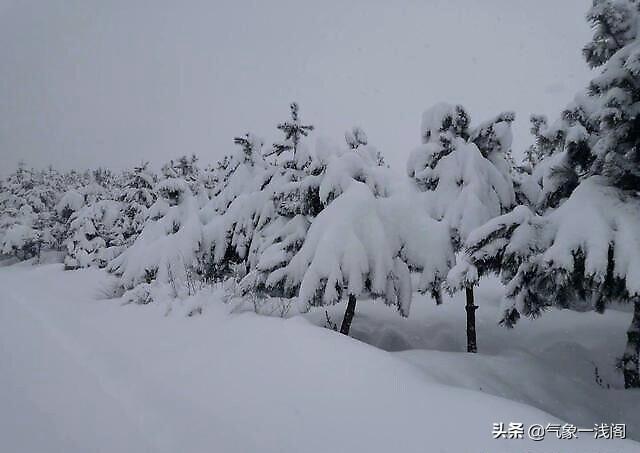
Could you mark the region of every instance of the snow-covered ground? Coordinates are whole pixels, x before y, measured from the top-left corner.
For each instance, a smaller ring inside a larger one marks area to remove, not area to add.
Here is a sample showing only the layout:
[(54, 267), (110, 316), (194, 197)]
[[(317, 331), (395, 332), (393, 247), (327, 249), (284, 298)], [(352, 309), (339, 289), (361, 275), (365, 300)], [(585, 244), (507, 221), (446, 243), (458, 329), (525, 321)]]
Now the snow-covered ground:
[[(504, 330), (495, 324), (501, 287), (491, 280), (478, 289), (478, 338), (480, 354), (464, 354), (464, 312), (461, 300), (447, 300), (440, 308), (421, 298), (414, 300), (410, 317), (402, 320), (392, 309), (366, 301), (360, 301), (352, 329), (353, 339), (316, 326), (327, 321), (324, 310), (286, 319), (262, 316), (240, 309), (236, 303), (222, 304), (217, 291), (205, 291), (185, 302), (122, 305), (118, 300), (101, 298), (109, 279), (105, 272), (96, 270), (63, 271), (60, 264), (34, 266), (19, 264), (0, 268), (0, 451), (5, 452), (390, 452), (640, 452), (639, 442), (598, 439), (587, 433), (571, 440), (492, 439), (493, 422), (551, 423), (571, 422), (590, 429), (593, 423), (626, 423), (629, 436), (640, 439), (640, 392), (619, 390), (621, 379), (613, 369), (614, 358), (622, 351), (629, 313), (611, 310), (605, 314), (552, 312), (535, 322), (522, 322), (513, 330)], [(327, 312), (339, 324), (342, 306)], [(186, 317), (185, 313), (202, 306), (201, 316)], [(602, 383), (596, 383), (596, 366)]]

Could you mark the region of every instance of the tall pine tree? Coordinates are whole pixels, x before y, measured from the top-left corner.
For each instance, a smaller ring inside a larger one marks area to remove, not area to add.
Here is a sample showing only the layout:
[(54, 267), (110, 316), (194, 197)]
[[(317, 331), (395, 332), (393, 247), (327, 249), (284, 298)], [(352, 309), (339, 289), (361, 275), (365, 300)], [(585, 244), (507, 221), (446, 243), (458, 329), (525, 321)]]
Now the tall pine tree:
[(540, 162), (542, 190), (531, 208), (520, 206), (510, 213), (493, 220), (470, 234), (466, 243), (466, 261), (457, 269), (472, 280), (487, 272), (499, 272), (507, 287), (503, 323), (511, 327), (521, 315), (536, 317), (550, 306), (581, 310), (591, 309), (602, 312), (613, 301), (633, 304), (633, 315), (627, 334), (627, 346), (621, 359), (625, 388), (640, 387), (639, 353), (640, 349), (640, 188), (640, 42), (638, 34), (639, 2), (635, 0), (596, 0), (586, 16), (594, 29), (593, 39), (584, 47), (584, 56), (591, 67), (602, 67), (601, 72), (564, 112), (553, 128), (558, 133)]
[[(423, 144), (412, 152), (407, 165), (408, 175), (425, 194), (425, 203), (432, 217), (447, 224), (450, 231), (448, 241), (454, 250), (458, 250), (470, 232), (490, 219), (501, 214), (513, 206), (515, 199), (508, 157), (511, 144), (510, 126), (514, 115), (508, 111), (474, 129), (469, 128), (470, 118), (463, 107), (440, 103), (423, 113), (422, 134)], [(474, 281), (452, 279), (451, 289), (465, 289), (467, 320), (467, 352), (477, 352), (475, 321)]]

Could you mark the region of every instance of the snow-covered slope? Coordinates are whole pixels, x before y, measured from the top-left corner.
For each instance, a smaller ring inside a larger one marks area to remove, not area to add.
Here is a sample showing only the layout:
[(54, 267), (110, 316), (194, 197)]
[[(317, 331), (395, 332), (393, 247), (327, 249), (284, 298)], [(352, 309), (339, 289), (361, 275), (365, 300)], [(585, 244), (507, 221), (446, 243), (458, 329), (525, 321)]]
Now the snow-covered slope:
[(434, 356), (416, 366), (414, 358), (398, 356), (316, 326), (299, 316), (288, 320), (229, 313), (229, 306), (211, 300), (212, 294), (201, 294), (207, 308), (201, 317), (185, 318), (178, 302), (171, 314), (161, 305), (121, 305), (113, 300), (99, 300), (99, 289), (108, 283), (105, 272), (94, 270), (63, 272), (60, 264), (33, 267), (18, 265), (0, 268), (0, 437), (3, 451), (14, 452), (319, 452), (517, 452), (639, 452), (640, 444), (631, 441), (595, 440), (586, 435), (574, 440), (549, 439), (537, 443), (526, 440), (491, 439), (493, 422), (551, 423), (560, 421), (550, 415), (526, 405), (478, 392), (445, 385), (424, 368), (448, 366), (452, 361)]
[[(533, 406), (579, 426), (590, 427), (597, 423), (626, 423), (628, 436), (640, 440), (640, 392), (623, 390), (623, 374), (616, 369), (616, 362), (624, 348), (628, 326), (632, 313), (612, 308), (603, 314), (552, 309), (537, 320), (524, 319), (512, 330), (498, 325), (504, 288), (495, 277), (482, 280), (476, 291), (477, 310), (478, 354), (460, 353), (466, 349), (464, 294), (458, 294), (452, 299), (445, 296), (442, 306), (435, 306), (432, 300), (416, 295), (409, 319), (400, 318), (392, 311), (380, 305), (361, 304), (350, 331), (353, 337), (385, 350), (418, 366), (431, 378), (448, 385), (477, 390)], [(340, 319), (344, 306), (338, 306), (329, 311), (330, 319)], [(312, 313), (314, 323), (322, 325), (326, 322), (326, 314)]]

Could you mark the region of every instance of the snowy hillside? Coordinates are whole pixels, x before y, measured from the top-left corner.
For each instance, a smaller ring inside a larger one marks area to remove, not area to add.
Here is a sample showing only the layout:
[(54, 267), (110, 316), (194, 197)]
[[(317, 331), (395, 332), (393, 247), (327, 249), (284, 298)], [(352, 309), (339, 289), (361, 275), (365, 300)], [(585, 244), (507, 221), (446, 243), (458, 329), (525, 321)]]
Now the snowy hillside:
[[(390, 353), (313, 325), (314, 317), (286, 320), (233, 311), (234, 305), (222, 303), (214, 291), (167, 312), (165, 303), (153, 306), (121, 305), (117, 301), (100, 299), (100, 289), (108, 285), (109, 276), (99, 269), (64, 272), (61, 265), (25, 266), (0, 267), (0, 404), (0, 437), (7, 452), (264, 452), (471, 452), (484, 451), (507, 452), (640, 452), (639, 442), (594, 438), (591, 433), (569, 440), (492, 439), (492, 424), (497, 422), (548, 423), (572, 422), (588, 428), (592, 422), (626, 422), (633, 436), (638, 438), (637, 398), (622, 403), (622, 390), (604, 390), (595, 383), (585, 353), (596, 347), (611, 352), (618, 345), (595, 341), (583, 342), (578, 325), (597, 328), (593, 336), (606, 335), (609, 326), (623, 325), (623, 313), (609, 313), (605, 323), (593, 321), (593, 315), (552, 313), (542, 341), (530, 335), (526, 325), (516, 341), (488, 320), (495, 313), (495, 287), (489, 285), (480, 292), (482, 348), (487, 352), (471, 358), (447, 351), (456, 350), (465, 340), (438, 321), (447, 318), (452, 326), (461, 321), (436, 307), (403, 327), (403, 337), (397, 331), (402, 319), (383, 327), (378, 315), (395, 316), (390, 309), (376, 305), (359, 314), (354, 323), (354, 335), (391, 350), (419, 347), (426, 349)], [(204, 306), (203, 315), (192, 319), (184, 315), (194, 304)], [(576, 329), (568, 332), (560, 326), (567, 315), (576, 321)]]

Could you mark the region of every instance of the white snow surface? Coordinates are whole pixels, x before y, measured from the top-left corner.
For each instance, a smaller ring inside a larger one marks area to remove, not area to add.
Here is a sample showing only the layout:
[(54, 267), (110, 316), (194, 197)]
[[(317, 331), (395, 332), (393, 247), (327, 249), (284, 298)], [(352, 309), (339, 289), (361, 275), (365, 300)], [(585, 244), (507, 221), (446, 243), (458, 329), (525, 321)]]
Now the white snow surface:
[[(600, 388), (592, 381), (592, 365), (585, 359), (596, 352), (600, 367), (608, 363), (607, 351), (618, 350), (629, 314), (612, 310), (601, 316), (592, 313), (554, 312), (560, 319), (551, 324), (549, 315), (532, 329), (525, 323), (518, 335), (496, 327), (491, 320), (498, 306), (495, 285), (478, 291), (480, 355), (471, 356), (458, 352), (463, 341), (463, 308), (456, 301), (437, 308), (425, 303), (415, 320), (401, 318), (379, 304), (362, 304), (353, 323), (353, 335), (388, 350), (421, 348), (393, 354), (312, 324), (321, 313), (286, 320), (247, 313), (230, 313), (230, 306), (222, 303), (215, 289), (189, 299), (143, 306), (98, 298), (99, 290), (110, 282), (106, 272), (94, 269), (63, 272), (61, 265), (30, 266), (21, 264), (0, 268), (0, 437), (3, 451), (15, 453), (40, 452), (297, 452), (516, 452), (639, 452), (640, 444), (629, 440), (595, 440), (589, 435), (572, 440), (546, 439), (542, 441), (491, 439), (493, 422), (562, 423), (560, 419), (524, 403), (539, 405), (576, 423), (627, 422), (629, 432), (638, 437), (637, 393)], [(199, 303), (204, 308), (203, 315), (190, 318), (183, 315)], [(344, 306), (336, 306), (330, 315), (336, 317)], [(488, 393), (520, 400), (514, 402)]]

